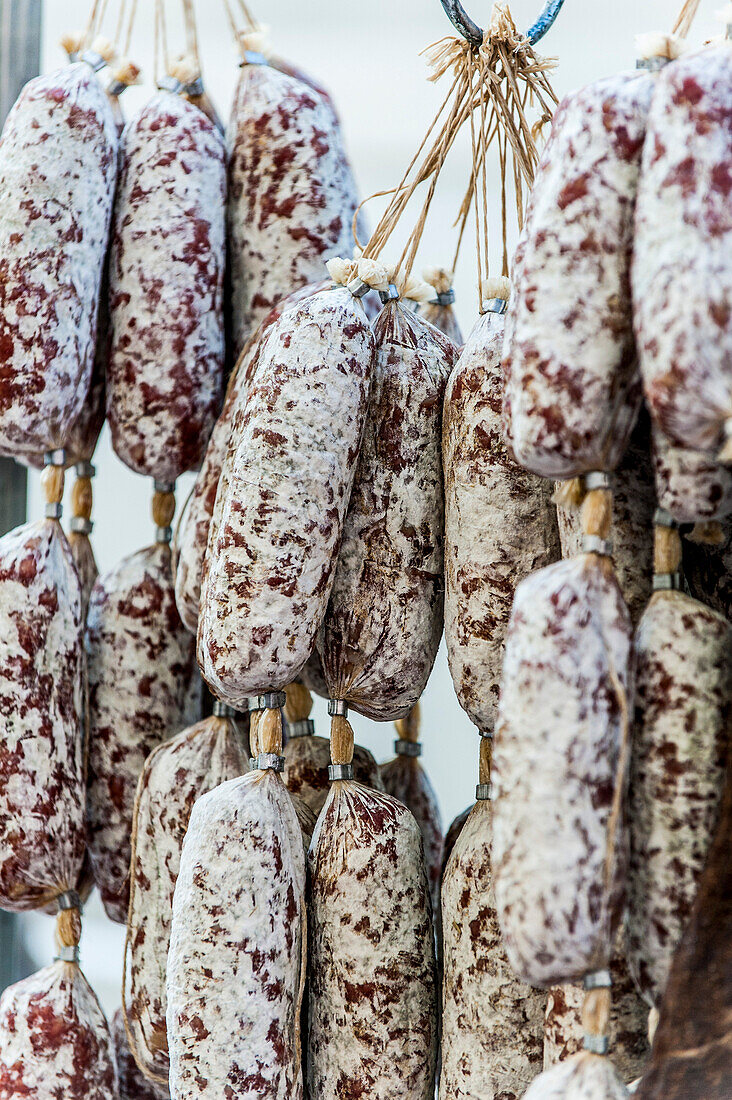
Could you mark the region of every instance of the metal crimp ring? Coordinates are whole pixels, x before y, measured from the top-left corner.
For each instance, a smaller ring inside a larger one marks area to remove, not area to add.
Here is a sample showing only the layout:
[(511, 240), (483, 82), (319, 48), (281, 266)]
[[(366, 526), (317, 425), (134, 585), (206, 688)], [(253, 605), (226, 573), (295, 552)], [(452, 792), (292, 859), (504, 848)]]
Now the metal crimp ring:
[(76, 890), (67, 890), (57, 896), (56, 901), (59, 912), (68, 910), (81, 909), (81, 902), (79, 894)]
[(508, 304), (507, 299), (501, 298), (492, 298), (484, 301), (483, 306), (484, 312), (502, 315), (507, 312)]
[(584, 488), (588, 492), (601, 489), (612, 490), (612, 479), (610, 474), (604, 471), (591, 471), (583, 475), (582, 480)]
[(398, 300), (400, 296), (397, 288), (395, 284), (389, 283), (386, 291), (378, 291), (382, 304), (386, 304), (390, 301)]
[(589, 1052), (599, 1055), (607, 1055), (609, 1048), (609, 1038), (605, 1035), (597, 1035), (585, 1034), (583, 1038), (583, 1049)]
[(262, 693), (249, 699), (249, 711), (259, 711), (280, 709), (286, 705), (286, 693), (282, 691)]
[(364, 297), (371, 289), (370, 285), (357, 277), (351, 280), (346, 286), (346, 288), (352, 296), (360, 299)]
[(236, 717), (237, 713), (236, 709), (232, 707), (228, 704), (220, 700), (216, 699), (213, 704), (212, 712), (214, 717)]
[(453, 305), (455, 301), (455, 291), (453, 287), (447, 291), (437, 293), (435, 298), (430, 300), (429, 304), (443, 306)]
[(328, 776), (330, 781), (343, 780), (352, 780), (354, 777), (354, 770), (352, 762), (351, 764), (330, 764), (328, 768)]
[(240, 64), (242, 68), (245, 64), (260, 65), (268, 65), (268, 61), (263, 53), (256, 51), (247, 50), (244, 54), (244, 58)]
[(156, 525), (155, 530), (155, 543), (171, 543), (173, 535), (173, 530), (171, 526), (161, 527)]
[(54, 961), (61, 961), (69, 963), (78, 963), (80, 958), (79, 949), (78, 945), (72, 946), (61, 946), (54, 957)]
[(492, 741), (494, 739), (494, 735), (493, 731), (479, 730), (479, 734), (481, 738)]
[(45, 504), (44, 513), (45, 518), (60, 519), (63, 513), (63, 507), (61, 502), (50, 502)]
[(171, 493), (175, 491), (175, 481), (171, 482), (155, 479), (153, 482), (155, 492), (166, 493)]
[(67, 457), (65, 448), (58, 448), (44, 453), (44, 465), (51, 466), (65, 467)]
[(91, 49), (86, 49), (81, 55), (81, 60), (90, 65), (95, 72), (99, 72), (107, 65), (107, 61), (101, 54)]
[(422, 745), (417, 742), (413, 742), (402, 739), (397, 739), (394, 743), (394, 750), (397, 755), (414, 758), (416, 758), (422, 755)]
[(128, 86), (126, 83), (117, 79), (113, 79), (107, 86), (107, 90), (108, 94), (114, 97), (118, 97), (125, 91)]
[(612, 556), (613, 550), (613, 541), (608, 539), (603, 539), (599, 536), (591, 534), (584, 534), (582, 538), (582, 553), (594, 553), (608, 557)]
[(203, 95), (204, 89), (203, 82), (201, 76), (198, 76), (197, 78), (189, 83), (185, 84), (184, 89), (186, 95), (195, 97)]
[(641, 70), (645, 70), (649, 72), (656, 72), (662, 70), (669, 63), (670, 59), (663, 57), (658, 56), (649, 58), (640, 58), (636, 60), (636, 69)]
[(252, 771), (256, 770), (257, 760), (255, 757), (249, 757), (249, 770)]
[(330, 717), (339, 716), (347, 717), (349, 709), (346, 701), (339, 699), (329, 699), (328, 704), (328, 713)]
[(585, 991), (601, 988), (612, 988), (612, 980), (609, 970), (602, 969), (597, 971), (588, 973), (584, 976), (583, 984)]
[(289, 739), (294, 739), (305, 736), (313, 736), (315, 727), (313, 719), (307, 718), (290, 723), (287, 723), (287, 734)]
[(490, 801), (492, 797), (492, 783), (480, 783), (477, 784), (475, 793), (476, 801)]
[(181, 81), (167, 74), (158, 80), (157, 87), (160, 90), (165, 90), (173, 93), (174, 94), (179, 94), (183, 91), (184, 87)]
[(260, 753), (254, 760), (255, 770), (270, 770), (281, 773), (285, 770), (285, 757), (278, 754), (270, 753)]
[(658, 506), (654, 512), (653, 521), (654, 526), (661, 526), (676, 529), (680, 526), (668, 510)]
[(93, 521), (83, 516), (73, 516), (70, 521), (70, 530), (73, 532), (88, 536), (90, 535), (93, 529)]
[(74, 464), (75, 475), (80, 478), (86, 478), (91, 479), (95, 477), (96, 471), (95, 466), (90, 461), (84, 460), (80, 460)]
[(683, 590), (683, 579), (680, 572), (668, 573), (654, 574), (653, 581), (653, 591), (679, 591)]

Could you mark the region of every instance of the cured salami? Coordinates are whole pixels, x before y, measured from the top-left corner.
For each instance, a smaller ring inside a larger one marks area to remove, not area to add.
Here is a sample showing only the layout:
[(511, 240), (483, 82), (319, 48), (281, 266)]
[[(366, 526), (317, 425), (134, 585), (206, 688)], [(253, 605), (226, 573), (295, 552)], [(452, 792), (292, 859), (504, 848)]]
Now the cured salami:
[(213, 717), (206, 719), (154, 749), (146, 761), (139, 780), (133, 818), (133, 843), (130, 870), (130, 904), (127, 922), (126, 965), (129, 982), (125, 995), (127, 1022), (132, 1034), (136, 1058), (149, 1077), (162, 1084), (168, 1081), (169, 1065), (167, 1036), (165, 980), (174, 891), (180, 864), (181, 848), (195, 800), (223, 782), (239, 777), (250, 769), (246, 731), (230, 717)]
[(410, 810), (418, 824), (422, 835), (425, 863), (435, 920), (439, 919), (440, 903), (440, 883), (444, 842), (441, 817), (437, 796), (426, 772), (417, 757), (422, 753), (419, 741), (419, 703), (406, 718), (397, 723), (399, 738), (395, 743), (396, 757), (380, 767), (380, 775), (384, 790), (400, 801)]
[(727, 1100), (732, 1073), (732, 1036), (730, 1032), (729, 1009), (732, 998), (732, 863), (729, 856), (732, 833), (732, 770), (728, 763), (724, 797), (719, 821), (686, 930), (674, 957), (663, 1000), (652, 1052), (652, 1063), (637, 1092), (638, 1100), (688, 1100), (692, 1097), (702, 1097), (706, 1100)]
[(88, 813), (88, 834), (95, 879), (109, 918), (125, 923), (129, 897), (130, 842), (135, 791), (146, 758), (156, 746), (200, 718), (200, 683), (195, 664), (194, 640), (181, 624), (175, 605), (169, 545), (160, 542), (126, 558), (98, 580), (93, 589), (87, 622), (87, 643), (90, 721)]
[(450, 856), (460, 834), (469, 816), (474, 804), (472, 804), (455, 817), (448, 828), (445, 837), (443, 848), (442, 877), (444, 881), (444, 876)]
[[(246, 398), (253, 378), (260, 349), (267, 331), (285, 309), (318, 290), (324, 289), (324, 283), (303, 287), (275, 306), (265, 317), (256, 333), (244, 348), (234, 368), (222, 410), (211, 435), (203, 462), (177, 532), (176, 541), (176, 602), (182, 621), (191, 632), (196, 633), (198, 621), (202, 575), (210, 528), (223, 467), (227, 458), (229, 463), (233, 462), (236, 452), (235, 445), (246, 405)], [(226, 496), (226, 479), (222, 488), (222, 501)]]
[(132, 470), (172, 484), (184, 471), (198, 467), (203, 457), (220, 399), (224, 358), (223, 285), (225, 261), (225, 151), (222, 137), (209, 119), (196, 107), (171, 92), (162, 91), (125, 127), (110, 262), (110, 318), (112, 336), (107, 383), (107, 409), (114, 451)]
[(678, 524), (716, 521), (728, 516), (732, 511), (732, 471), (714, 460), (711, 456), (674, 446), (659, 430), (653, 432), (653, 452), (656, 492), (659, 506), (666, 510)]
[[(184, 843), (174, 899), (167, 981), (171, 1092), (179, 1100), (198, 1099), (203, 1081), (212, 1095), (236, 1098), (274, 1096), (300, 1100), (302, 1092), (300, 1013), (303, 994), (305, 939), (305, 859), (301, 830), (291, 798), (277, 772), (256, 770), (224, 783), (199, 799), (193, 809)], [(266, 729), (260, 727), (265, 753), (281, 747)], [(232, 997), (232, 975), (236, 981), (236, 995)]]
[(20, 982), (7, 988), (0, 998), (0, 1097), (9, 1098), (31, 1097), (35, 1100), (109, 1100), (117, 1097), (117, 1075), (109, 1027), (96, 997), (77, 964), (57, 961)]
[(331, 698), (344, 700), (364, 715), (381, 721), (405, 717), (421, 696), (433, 665), (443, 628), (443, 501), (441, 441), (442, 404), (446, 382), (458, 354), (453, 343), (395, 299), (386, 305), (374, 324), (377, 352), (368, 418), (343, 534), (332, 593), (317, 647)]
[(282, 315), (266, 334), (250, 396), (244, 411), (238, 445), (217, 530), (211, 532), (198, 635), (198, 659), (205, 678), (216, 695), (241, 710), (249, 696), (284, 687), (297, 678), (311, 651), (326, 608), (367, 409), (374, 344), (362, 307), (345, 288), (339, 287), (312, 295)]
[[(651, 455), (650, 426), (647, 415), (642, 412), (630, 441), (628, 449), (613, 478), (613, 561), (620, 586), (634, 625), (638, 622), (652, 592), (653, 562), (653, 517), (656, 506), (653, 463)], [(558, 522), (563, 558), (573, 557), (581, 551), (582, 541), (581, 513), (579, 509), (559, 505), (557, 511)]]
[(83, 738), (83, 645), (81, 591), (69, 546), (58, 520), (45, 519), (19, 527), (0, 539), (0, 711), (3, 720), (0, 741), (0, 907), (14, 911), (46, 907), (58, 894), (77, 887), (85, 852), (85, 791)]
[(686, 926), (717, 821), (725, 776), (725, 767), (732, 741), (732, 627), (721, 615), (680, 591), (656, 591), (640, 622), (636, 638), (637, 668), (637, 694), (631, 772), (629, 814), (631, 853), (628, 882), (627, 948), (632, 971), (640, 990), (651, 1006), (658, 1006), (664, 991), (672, 958)]
[(687, 538), (683, 539), (683, 572), (691, 595), (732, 621), (732, 523), (728, 520), (719, 528), (717, 540), (710, 542)]
[(352, 222), (357, 203), (355, 187), (332, 104), (311, 86), (268, 65), (244, 63), (235, 97), (227, 137), (229, 162), (228, 231), (230, 245), (232, 338), (237, 356), (268, 311), (280, 301), (284, 294), (320, 279), (326, 259), (350, 254), (353, 248)]
[(732, 137), (726, 124), (732, 92), (732, 53), (727, 42), (681, 58), (659, 76), (649, 116), (637, 210), (633, 270), (633, 289), (635, 328), (646, 399), (658, 427), (673, 444), (713, 458), (731, 435), (727, 427), (732, 409), (732, 387), (729, 374), (729, 358), (732, 351), (732, 280), (728, 261), (732, 230), (728, 180), (732, 149)]
[[(428, 1100), (434, 1096), (436, 1025), (434, 944), (429, 896), (419, 827), (410, 813), (398, 800), (349, 780), (336, 780), (318, 820), (310, 851), (309, 1039), (307, 1061), (309, 1095), (328, 1100), (359, 1094), (378, 1100), (399, 1096)], [(334, 761), (343, 758), (334, 750)]]
[(618, 1072), (610, 1061), (605, 1057), (589, 1053), (582, 1053), (554, 1066), (540, 1075), (531, 1085), (524, 1095), (524, 1100), (627, 1100), (629, 1093)]
[[(549, 484), (518, 467), (501, 437), (502, 352), (504, 317), (498, 312), (486, 312), (477, 322), (466, 343), (445, 393), (443, 432), (443, 461), (445, 472), (445, 633), (449, 665), (458, 700), (476, 726), (488, 732), (494, 729), (505, 635), (516, 585), (527, 574), (560, 558), (559, 533)], [(502, 308), (510, 290), (505, 280), (486, 287), (497, 308)]]
[(420, 307), (420, 315), (446, 335), (458, 349), (463, 347), (464, 339), (453, 306), (455, 295), (453, 287), (453, 273), (441, 268), (427, 268), (423, 273), (424, 282), (435, 289), (435, 297), (430, 299), (426, 304)]
[(504, 402), (505, 430), (518, 462), (543, 477), (570, 478), (595, 470), (614, 470), (623, 456), (638, 409), (640, 395), (631, 319), (630, 276), (634, 208), (646, 123), (655, 77), (646, 72), (621, 74), (595, 82), (564, 98), (553, 118), (552, 130), (538, 169), (514, 266), (514, 290), (506, 326), (506, 390)]
[[(651, 1054), (648, 1038), (648, 1009), (635, 987), (623, 951), (622, 935), (617, 943), (610, 970), (612, 981), (612, 1004), (608, 1034), (612, 1059), (624, 1081), (629, 1082), (637, 1079), (644, 1072)], [(544, 1025), (544, 1068), (548, 1069), (557, 1062), (564, 1061), (581, 1052), (583, 1045), (582, 1007), (585, 994), (582, 986), (576, 984), (552, 988), (549, 992)]]
[(92, 373), (99, 294), (114, 193), (117, 161), (117, 139), (112, 112), (105, 94), (90, 66), (81, 62), (29, 81), (8, 117), (0, 141), (0, 380), (0, 448), (12, 453), (37, 454), (63, 447), (83, 408)]
[(131, 1051), (124, 1024), (123, 1011), (119, 1008), (112, 1019), (111, 1030), (118, 1076), (119, 1100), (169, 1100), (170, 1093), (166, 1086), (157, 1085), (145, 1078), (137, 1066)]
[[(518, 976), (536, 985), (548, 986), (581, 978), (585, 974), (608, 966), (623, 904), (627, 845), (623, 817), (629, 737), (628, 714), (632, 699), (630, 619), (608, 557), (589, 553), (547, 567), (521, 582), (517, 590), (507, 637), (494, 761), (493, 868), (496, 905), (508, 957)], [(607, 538), (608, 515), (598, 527)], [(590, 508), (597, 503), (597, 491), (589, 495)]]
[(444, 962), (440, 1095), (453, 1100), (465, 1100), (478, 1096), (487, 1100), (517, 1100), (541, 1068), (543, 1043), (542, 1025), (546, 994), (519, 981), (511, 970), (502, 944), (492, 893), (490, 862), (491, 829), (489, 800), (477, 801), (458, 837), (445, 872), (442, 893), (442, 915)]

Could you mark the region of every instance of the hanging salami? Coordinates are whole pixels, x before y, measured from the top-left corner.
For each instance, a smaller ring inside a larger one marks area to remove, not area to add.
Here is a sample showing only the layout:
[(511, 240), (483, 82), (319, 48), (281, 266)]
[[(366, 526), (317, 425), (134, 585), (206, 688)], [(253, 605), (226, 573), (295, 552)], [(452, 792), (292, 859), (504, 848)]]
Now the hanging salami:
[[(126, 921), (129, 897), (130, 842), (135, 791), (146, 758), (155, 747), (200, 718), (200, 683), (195, 664), (195, 642), (179, 620), (175, 605), (170, 548), (164, 540), (126, 558), (96, 581), (88, 613), (87, 641), (90, 721), (88, 815), (89, 844), (96, 882), (109, 917), (121, 923)], [(159, 539), (169, 538), (169, 528), (158, 528)]]
[(728, 259), (732, 228), (727, 179), (732, 146), (727, 117), (732, 86), (732, 53), (727, 42), (681, 58), (659, 76), (649, 118), (637, 207), (633, 271), (635, 327), (646, 399), (659, 430), (675, 445), (713, 459), (721, 451), (725, 461), (732, 453), (727, 445), (732, 399), (728, 365), (732, 336), (729, 318), (732, 292)]
[(418, 703), (406, 718), (396, 722), (398, 737), (394, 745), (396, 755), (393, 760), (381, 766), (380, 775), (384, 790), (400, 801), (410, 810), (418, 824), (422, 835), (425, 863), (432, 901), (435, 922), (439, 921), (440, 903), (440, 883), (444, 841), (441, 816), (437, 796), (426, 772), (420, 763), (421, 747), (419, 742), (420, 708)]
[(154, 749), (146, 760), (138, 785), (133, 818), (133, 841), (130, 868), (130, 894), (125, 959), (129, 983), (125, 991), (126, 1016), (134, 1046), (134, 1055), (146, 1074), (158, 1084), (167, 1083), (169, 1070), (166, 1018), (165, 972), (170, 938), (173, 897), (180, 864), (181, 847), (195, 800), (221, 783), (240, 776), (249, 770), (247, 732), (221, 704), (215, 704), (215, 714)]
[(201, 463), (218, 408), (224, 359), (223, 286), (225, 259), (225, 152), (222, 138), (208, 117), (178, 94), (163, 89), (125, 128), (110, 263), (110, 319), (112, 333), (107, 384), (107, 410), (113, 446), (119, 457), (134, 470), (168, 483)]
[(660, 1006), (660, 1017), (652, 1052), (652, 1063), (637, 1092), (638, 1100), (690, 1100), (695, 1096), (707, 1100), (727, 1100), (732, 1073), (732, 1035), (730, 1031), (729, 1006), (732, 996), (732, 960), (730, 956), (732, 941), (732, 864), (729, 855), (732, 838), (732, 768), (728, 759), (720, 817), (685, 933), (674, 956), (664, 996)]
[(68, 543), (58, 520), (63, 489), (63, 454), (58, 452), (60, 466), (49, 466), (43, 476), (47, 500), (47, 518), (21, 526), (0, 538), (0, 646), (2, 733), (0, 744), (0, 908), (22, 910), (53, 906), (55, 897), (78, 886), (85, 853), (85, 770), (83, 744), (83, 644), (81, 590)]
[[(211, 532), (198, 632), (198, 659), (204, 676), (216, 695), (238, 709), (245, 709), (248, 697), (270, 690), (281, 690), (296, 678), (309, 657), (327, 606), (367, 408), (374, 344), (362, 306), (344, 286), (313, 295), (284, 313), (267, 332), (244, 415), (217, 530)], [(383, 283), (383, 270), (361, 263), (362, 273)]]
[(229, 161), (228, 231), (230, 244), (232, 340), (236, 356), (267, 313), (286, 294), (321, 278), (324, 262), (330, 258), (350, 254), (353, 248), (352, 222), (357, 203), (354, 183), (333, 106), (315, 89), (267, 64), (261, 54), (248, 51), (244, 42), (244, 58), (227, 135)]
[(170, 1094), (167, 1086), (157, 1085), (145, 1078), (137, 1066), (130, 1047), (124, 1024), (123, 1010), (121, 1008), (116, 1011), (111, 1023), (111, 1031), (118, 1076), (119, 1100), (169, 1100)]
[(671, 586), (679, 584), (681, 545), (678, 533), (667, 522), (656, 527), (656, 587), (667, 586), (655, 592), (641, 620), (636, 637), (637, 669), (637, 696), (631, 772), (629, 814), (631, 850), (628, 883), (627, 954), (637, 985), (650, 1005), (657, 1006), (663, 995), (673, 955), (686, 927), (717, 820), (732, 736), (732, 627), (723, 616)]
[(505, 310), (510, 288), (507, 279), (489, 280), (483, 286), (486, 309), (470, 334), (446, 389), (442, 444), (445, 481), (445, 633), (450, 670), (459, 702), (479, 729), (491, 732), (494, 727), (505, 635), (516, 585), (525, 575), (560, 558), (559, 535), (549, 484), (517, 466), (501, 437), (502, 352)]
[(442, 403), (446, 381), (458, 354), (452, 342), (402, 305), (395, 288), (374, 325), (377, 351), (368, 417), (342, 539), (332, 593), (317, 647), (331, 699), (345, 700), (362, 714), (380, 721), (405, 717), (421, 696), (432, 668), (442, 632), (443, 592), (443, 502), (441, 440)]
[[(287, 297), (270, 310), (253, 336), (242, 351), (231, 375), (223, 408), (211, 435), (202, 465), (176, 535), (176, 602), (181, 619), (191, 632), (197, 632), (202, 576), (209, 532), (224, 464), (230, 465), (235, 457), (238, 436), (249, 390), (265, 335), (270, 327), (289, 306), (324, 288), (324, 283), (307, 286)], [(222, 490), (222, 502), (226, 495), (226, 478)]]
[(434, 1094), (436, 1022), (434, 941), (420, 830), (408, 809), (391, 796), (365, 788), (352, 780), (353, 732), (346, 718), (335, 716), (331, 733), (333, 786), (318, 820), (310, 851), (309, 1026), (307, 1065), (309, 1095), (331, 1100), (359, 1093), (380, 1100), (402, 1094), (418, 1100), (430, 1100)]
[(426, 283), (434, 289), (435, 293), (420, 309), (420, 315), (427, 321), (432, 324), (447, 336), (457, 348), (461, 349), (465, 341), (454, 309), (455, 293), (453, 286), (454, 274), (443, 268), (436, 267), (424, 269), (423, 278)]
[(32, 456), (64, 447), (71, 428), (83, 409), (92, 371), (99, 295), (116, 178), (117, 140), (111, 107), (90, 65), (80, 62), (28, 82), (6, 121), (0, 141), (0, 190), (3, 194), (0, 235), (0, 450)]
[[(222, 784), (199, 799), (194, 806), (183, 846), (174, 899), (167, 977), (168, 1023), (171, 1091), (176, 1100), (194, 1100), (200, 1096), (200, 1081), (216, 1096), (279, 1096), (302, 1100), (300, 1013), (304, 988), (305, 916), (305, 859), (301, 829), (293, 804), (280, 776), (282, 737), (279, 713), (270, 710), (259, 726), (261, 753), (256, 771)], [(231, 995), (232, 975), (239, 975), (235, 997)]]
[(541, 1069), (543, 1044), (542, 1024), (547, 994), (523, 983), (513, 974), (502, 944), (493, 897), (491, 871), (490, 738), (481, 739), (481, 771), (478, 798), (456, 840), (442, 885), (442, 920), (444, 961), (440, 1095), (456, 1100), (477, 1096), (516, 1100)]

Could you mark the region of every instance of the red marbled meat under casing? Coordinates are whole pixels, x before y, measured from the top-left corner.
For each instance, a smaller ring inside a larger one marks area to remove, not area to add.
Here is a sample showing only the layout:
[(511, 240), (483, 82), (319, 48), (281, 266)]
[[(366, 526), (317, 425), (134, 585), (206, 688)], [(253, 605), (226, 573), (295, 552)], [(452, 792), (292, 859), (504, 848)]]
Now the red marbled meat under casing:
[(81, 62), (29, 81), (7, 118), (0, 141), (0, 450), (31, 455), (65, 446), (70, 429), (82, 410), (90, 382), (96, 338), (97, 312), (117, 170), (117, 138), (112, 113), (105, 93), (90, 66)]
[(120, 459), (137, 472), (169, 483), (201, 463), (220, 402), (224, 359), (223, 290), (225, 259), (225, 150), (222, 137), (208, 118), (196, 107), (171, 92), (159, 92), (125, 128), (110, 261), (110, 319), (112, 334), (107, 383), (107, 409), (113, 446)]

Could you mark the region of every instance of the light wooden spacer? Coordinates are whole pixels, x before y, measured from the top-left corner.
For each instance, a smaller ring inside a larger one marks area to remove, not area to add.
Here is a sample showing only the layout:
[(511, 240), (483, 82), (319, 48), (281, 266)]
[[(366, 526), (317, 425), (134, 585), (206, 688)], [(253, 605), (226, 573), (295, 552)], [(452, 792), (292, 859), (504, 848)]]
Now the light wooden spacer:
[(71, 506), (72, 516), (90, 520), (93, 506), (93, 488), (91, 478), (85, 476), (83, 477), (77, 477), (72, 487), (71, 496)]
[(159, 528), (167, 528), (171, 526), (174, 515), (176, 506), (174, 489), (170, 487), (160, 488), (161, 483), (156, 482), (152, 503), (152, 515), (155, 526)]
[(312, 710), (313, 700), (310, 692), (302, 683), (294, 682), (286, 688), (286, 702), (284, 707), (285, 715), (288, 725), (293, 725), (308, 718)]
[(331, 720), (330, 744), (331, 754), (331, 760), (334, 765), (347, 765), (352, 764), (354, 748), (354, 733), (350, 723), (346, 717), (341, 715), (334, 715)]
[(63, 500), (65, 476), (64, 467), (61, 465), (46, 465), (41, 474), (40, 482), (46, 504), (60, 504)]
[(679, 532), (676, 527), (656, 522), (654, 529), (654, 575), (676, 574), (680, 571), (682, 559), (682, 544)]
[(584, 535), (593, 536), (604, 541), (609, 540), (612, 524), (612, 505), (613, 499), (612, 490), (608, 488), (593, 488), (588, 491), (582, 506), (582, 530)]
[(252, 755), (281, 755), (283, 738), (282, 719), (281, 711), (277, 709), (269, 709), (262, 712), (258, 730), (258, 754)]
[(480, 784), (490, 784), (491, 780), (492, 755), (493, 751), (493, 743), (492, 738), (481, 736), (479, 760), (479, 780)]
[(405, 718), (396, 721), (395, 726), (400, 739), (403, 741), (416, 743), (419, 739), (420, 721), (421, 716), (419, 703), (417, 703)]

